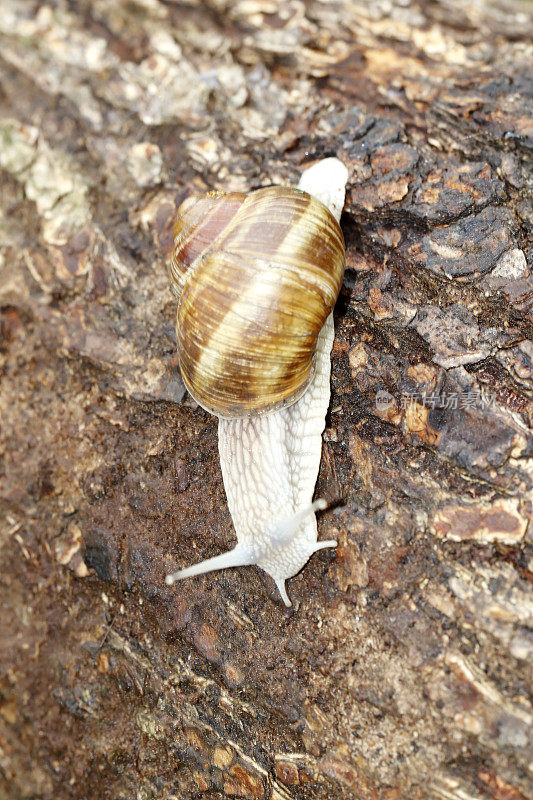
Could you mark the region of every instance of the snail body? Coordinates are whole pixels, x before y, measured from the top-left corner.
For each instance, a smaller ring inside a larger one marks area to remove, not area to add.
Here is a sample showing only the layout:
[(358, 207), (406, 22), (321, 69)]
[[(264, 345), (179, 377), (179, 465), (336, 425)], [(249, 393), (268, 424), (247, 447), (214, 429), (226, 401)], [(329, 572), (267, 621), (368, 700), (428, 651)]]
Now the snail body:
[(219, 417), (219, 453), (224, 484), (238, 542), (233, 550), (167, 576), (167, 583), (224, 567), (257, 564), (274, 578), (285, 604), (290, 605), (284, 582), (299, 571), (316, 550), (337, 545), (334, 541), (318, 542), (315, 511), (325, 508), (324, 500), (311, 502), (320, 462), (322, 433), (330, 395), (330, 354), (334, 336), (332, 310), (341, 286), (344, 269), (344, 242), (338, 221), (344, 204), (347, 170), (338, 159), (325, 159), (304, 172), (298, 188), (268, 187), (249, 194), (215, 192), (183, 202), (174, 230), (175, 246), (169, 270), (171, 286), (178, 299), (177, 328), (178, 359), (185, 384), (199, 404)]

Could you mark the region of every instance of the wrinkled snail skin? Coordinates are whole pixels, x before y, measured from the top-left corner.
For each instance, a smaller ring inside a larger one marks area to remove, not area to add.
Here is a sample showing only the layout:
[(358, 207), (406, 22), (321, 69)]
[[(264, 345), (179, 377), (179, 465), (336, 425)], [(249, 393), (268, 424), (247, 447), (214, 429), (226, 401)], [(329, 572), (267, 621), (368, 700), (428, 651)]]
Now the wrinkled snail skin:
[[(334, 334), (332, 309), (337, 295), (329, 303), (329, 312), (318, 335), (309, 376), (304, 382), (303, 393), (293, 392), (293, 396), (272, 411), (244, 414), (231, 418), (220, 415), (218, 428), (220, 462), (229, 508), (237, 535), (237, 545), (230, 551), (167, 576), (167, 583), (222, 568), (254, 564), (260, 566), (274, 579), (285, 605), (291, 605), (284, 582), (297, 573), (318, 549), (337, 546), (335, 541), (317, 541), (316, 511), (326, 507), (322, 499), (311, 503), (320, 463), (323, 430), (330, 397), (330, 357)], [(298, 187), (326, 206), (338, 224), (344, 203), (347, 170), (339, 160), (331, 158), (319, 162), (303, 173)], [(232, 204), (242, 203), (242, 196), (232, 195)], [(337, 292), (342, 281), (344, 258), (342, 253), (342, 267)], [(234, 208), (228, 208), (226, 216), (231, 218)]]

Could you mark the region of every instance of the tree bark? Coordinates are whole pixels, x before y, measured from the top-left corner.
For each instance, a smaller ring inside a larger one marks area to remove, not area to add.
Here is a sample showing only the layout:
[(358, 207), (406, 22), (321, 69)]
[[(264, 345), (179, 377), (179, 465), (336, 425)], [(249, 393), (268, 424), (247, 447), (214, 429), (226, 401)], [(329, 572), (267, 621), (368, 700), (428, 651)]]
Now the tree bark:
[[(533, 641), (531, 492), (532, 302), (530, 207), (532, 3), (392, 0), (385, 2), (140, 0), (117, 2), (3, 0), (0, 18), (1, 312), (1, 469), (0, 798), (227, 798), (407, 800), (525, 800), (533, 795), (531, 672)], [(332, 392), (317, 493), (334, 504), (318, 521), (321, 538), (338, 538), (339, 549), (318, 553), (288, 587), (295, 607), (285, 610), (270, 579), (256, 567), (229, 570), (166, 587), (164, 573), (231, 548), (235, 541), (218, 463), (215, 420), (185, 394), (175, 360), (174, 306), (165, 274), (176, 207), (191, 191), (246, 190), (273, 183), (296, 184), (305, 163), (335, 154), (349, 167), (350, 181), (342, 223), (347, 245), (347, 272), (335, 316)]]

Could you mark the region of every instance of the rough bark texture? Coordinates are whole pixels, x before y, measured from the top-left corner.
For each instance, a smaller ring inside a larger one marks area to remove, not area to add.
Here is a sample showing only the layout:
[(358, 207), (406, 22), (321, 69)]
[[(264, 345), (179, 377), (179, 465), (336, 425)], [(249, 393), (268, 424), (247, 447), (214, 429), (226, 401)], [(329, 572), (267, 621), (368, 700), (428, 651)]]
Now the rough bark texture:
[[(456, 0), (352, 2), (150, 0), (39, 2), (2, 0), (0, 17), (1, 203), (0, 303), (2, 310), (1, 471), (0, 798), (193, 798), (523, 800), (533, 795), (531, 673), (533, 638), (531, 499), (532, 280), (528, 266), (528, 157), (531, 152), (531, 4)], [(217, 459), (216, 422), (184, 394), (175, 363), (172, 301), (164, 270), (176, 206), (191, 190), (252, 188), (269, 183), (296, 183), (304, 163), (334, 153), (349, 166), (350, 183), (344, 220), (348, 267), (336, 318), (331, 407), (325, 437), (318, 493), (340, 503), (318, 520), (322, 538), (339, 537), (338, 552), (322, 551), (289, 585), (295, 608), (285, 611), (271, 581), (256, 567), (233, 570), (165, 587), (165, 571), (226, 550), (235, 542)]]

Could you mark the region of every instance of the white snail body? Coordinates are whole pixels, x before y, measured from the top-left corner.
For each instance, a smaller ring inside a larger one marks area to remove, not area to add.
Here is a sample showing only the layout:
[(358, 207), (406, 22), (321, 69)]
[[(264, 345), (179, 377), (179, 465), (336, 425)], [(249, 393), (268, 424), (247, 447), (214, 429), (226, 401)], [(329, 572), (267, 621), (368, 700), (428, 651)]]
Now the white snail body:
[[(274, 187), (251, 194), (255, 206), (269, 202), (268, 214), (278, 214), (290, 233), (285, 233), (280, 244), (272, 245), (275, 227), (265, 235), (275, 252), (255, 258), (250, 283), (243, 282), (232, 297), (231, 305), (205, 333), (199, 333), (198, 306), (186, 302), (207, 299), (207, 318), (211, 321), (220, 301), (211, 296), (211, 288), (202, 289), (208, 261), (223, 275), (218, 287), (233, 279), (232, 266), (246, 260), (247, 242), (237, 241), (232, 225), (243, 224), (247, 234), (254, 231), (246, 217), (247, 203), (242, 196), (230, 195), (222, 213), (225, 234), (216, 234), (206, 251), (203, 237), (211, 234), (203, 199), (185, 201), (179, 212), (184, 217), (189, 213), (201, 234), (190, 244), (190, 228), (176, 224), (176, 246), (170, 270), (171, 282), (183, 305), (181, 316), (178, 308), (178, 352), (184, 382), (199, 403), (219, 416), (219, 451), (224, 484), (237, 538), (235, 549), (167, 576), (167, 583), (226, 567), (256, 564), (273, 577), (286, 605), (290, 605), (284, 582), (298, 572), (316, 550), (337, 545), (335, 541), (318, 541), (315, 511), (325, 508), (324, 500), (311, 502), (320, 462), (322, 435), (330, 394), (330, 357), (334, 334), (332, 309), (342, 282), (344, 266), (344, 243), (338, 223), (344, 203), (347, 171), (341, 162), (331, 157), (315, 164), (302, 175), (297, 191)], [(257, 369), (262, 369), (259, 387), (255, 387), (256, 367), (248, 364), (240, 342), (260, 324), (244, 319), (244, 334), (233, 333), (236, 318), (239, 326), (247, 313), (243, 305), (248, 294), (261, 309), (259, 316), (262, 333)], [(311, 275), (290, 313), (283, 306), (266, 320), (264, 314), (275, 305), (270, 294), (280, 285), (292, 304), (301, 259)], [(230, 376), (229, 400), (222, 396), (223, 376), (228, 372), (228, 353), (219, 350), (232, 346), (232, 360), (242, 372)], [(184, 277), (183, 259), (193, 263), (192, 275)], [(295, 342), (297, 356), (286, 353), (286, 341)], [(214, 341), (217, 349), (213, 358), (204, 355)], [(221, 194), (215, 193), (211, 202), (220, 203)], [(239, 393), (245, 397), (241, 405), (236, 399)], [(265, 268), (266, 279), (256, 277)], [(191, 340), (191, 356), (185, 350)], [(272, 193), (281, 192), (279, 202)], [(279, 270), (273, 280), (272, 269)]]

